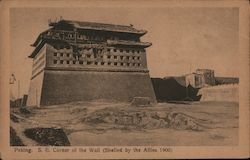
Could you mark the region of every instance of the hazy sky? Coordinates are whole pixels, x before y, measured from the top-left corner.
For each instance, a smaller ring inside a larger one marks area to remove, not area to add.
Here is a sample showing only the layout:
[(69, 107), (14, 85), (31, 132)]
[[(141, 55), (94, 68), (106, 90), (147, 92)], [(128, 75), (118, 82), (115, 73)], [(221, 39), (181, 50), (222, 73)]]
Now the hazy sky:
[(149, 31), (141, 40), (154, 43), (147, 50), (147, 59), (151, 77), (160, 77), (177, 75), (181, 75), (189, 72), (191, 66), (192, 71), (198, 68), (203, 68), (214, 69), (216, 76), (238, 76), (238, 25), (239, 17), (238, 9), (234, 8), (142, 8), (122, 8), (44, 8), (13, 8), (10, 13), (11, 65), (11, 72), (15, 73), (16, 77), (21, 83), (21, 93), (27, 93), (32, 69), (32, 59), (26, 58), (35, 49), (30, 46), (35, 40), (40, 33), (48, 28), (48, 19), (53, 19), (61, 17), (62, 15), (63, 19), (85, 21), (108, 23), (129, 25), (133, 24), (135, 28)]

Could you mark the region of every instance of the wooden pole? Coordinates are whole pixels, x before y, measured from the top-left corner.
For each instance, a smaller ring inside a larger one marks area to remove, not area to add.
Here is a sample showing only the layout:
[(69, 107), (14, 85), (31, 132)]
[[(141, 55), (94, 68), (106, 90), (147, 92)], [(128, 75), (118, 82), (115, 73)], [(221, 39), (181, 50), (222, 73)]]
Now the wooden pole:
[(17, 87), (17, 99), (21, 98), (20, 97), (20, 80), (18, 80)]
[(38, 107), (37, 94), (37, 88), (36, 90), (36, 97), (35, 95), (36, 99), (36, 106)]

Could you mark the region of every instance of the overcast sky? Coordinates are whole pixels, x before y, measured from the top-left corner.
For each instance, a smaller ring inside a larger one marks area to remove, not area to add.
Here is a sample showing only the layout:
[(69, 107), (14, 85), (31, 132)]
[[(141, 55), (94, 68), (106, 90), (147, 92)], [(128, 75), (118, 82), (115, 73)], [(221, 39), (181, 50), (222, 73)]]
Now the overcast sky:
[(142, 8), (133, 8), (50, 8), (19, 8), (11, 9), (10, 15), (11, 61), (11, 72), (15, 74), (17, 79), (21, 80), (21, 93), (27, 93), (32, 69), (32, 59), (26, 58), (35, 49), (30, 46), (35, 40), (40, 33), (48, 28), (48, 19), (53, 19), (61, 17), (62, 15), (63, 19), (72, 20), (87, 21), (105, 23), (122, 24), (126, 25), (133, 24), (135, 28), (149, 31), (142, 39), (142, 41), (151, 42), (154, 44), (147, 49), (147, 59), (151, 77), (179, 76), (190, 72), (190, 66), (192, 71), (198, 68), (203, 68), (214, 69), (216, 76), (233, 76), (237, 77), (239, 75), (238, 70), (238, 25), (239, 17), (238, 9), (234, 8)]

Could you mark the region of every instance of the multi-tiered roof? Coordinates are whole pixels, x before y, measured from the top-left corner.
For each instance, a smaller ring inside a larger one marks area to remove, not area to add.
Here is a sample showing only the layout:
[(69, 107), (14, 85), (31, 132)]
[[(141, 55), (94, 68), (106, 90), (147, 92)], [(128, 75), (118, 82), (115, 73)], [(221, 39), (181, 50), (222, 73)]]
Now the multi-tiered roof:
[[(50, 43), (54, 41), (58, 41), (72, 45), (76, 45), (82, 47), (92, 45), (92, 46), (96, 45), (117, 46), (130, 47), (144, 48), (149, 47), (152, 43), (144, 42), (140, 42), (140, 37), (144, 35), (148, 31), (142, 30), (134, 29), (133, 25), (118, 25), (101, 23), (89, 22), (84, 22), (64, 20), (59, 20), (61, 21), (51, 23), (49, 24), (50, 28), (39, 35), (36, 40), (31, 46), (37, 47), (36, 48), (29, 57), (34, 58), (41, 47), (46, 43)], [(99, 36), (98, 39), (93, 38), (93, 36)], [(67, 36), (71, 34), (71, 37)]]

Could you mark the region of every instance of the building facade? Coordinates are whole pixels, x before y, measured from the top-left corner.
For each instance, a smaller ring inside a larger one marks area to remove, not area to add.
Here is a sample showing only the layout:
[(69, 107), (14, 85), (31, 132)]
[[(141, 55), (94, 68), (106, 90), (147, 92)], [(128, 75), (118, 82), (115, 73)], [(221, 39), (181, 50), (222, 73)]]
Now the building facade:
[(186, 86), (190, 85), (194, 87), (195, 88), (200, 88), (208, 86), (213, 86), (215, 85), (215, 81), (214, 70), (206, 69), (197, 69), (196, 72), (189, 74), (188, 73), (185, 77), (186, 81)]
[(76, 21), (61, 20), (49, 24), (50, 28), (40, 34), (34, 43), (32, 44), (35, 48), (29, 57), (33, 59), (33, 67), (29, 93), (27, 104), (30, 106), (34, 106), (60, 104), (75, 101), (85, 101), (101, 99), (101, 100), (130, 102), (136, 97), (147, 97), (153, 103), (156, 101), (147, 66), (146, 51), (145, 49), (151, 45), (151, 43), (140, 41), (140, 37), (147, 33), (145, 30), (137, 30), (131, 25), (128, 26)]

